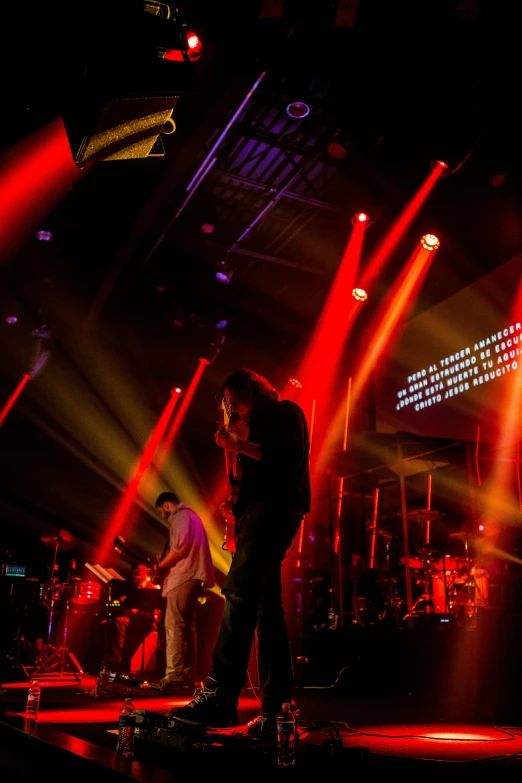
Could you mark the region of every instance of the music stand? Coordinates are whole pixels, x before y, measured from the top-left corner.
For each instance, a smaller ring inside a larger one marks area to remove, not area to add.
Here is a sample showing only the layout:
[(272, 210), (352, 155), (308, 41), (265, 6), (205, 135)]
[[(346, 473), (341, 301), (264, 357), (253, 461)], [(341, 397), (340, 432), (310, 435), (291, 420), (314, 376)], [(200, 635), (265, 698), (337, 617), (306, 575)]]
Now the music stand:
[(95, 574), (103, 583), (107, 585), (107, 591), (104, 636), (102, 664), (101, 672), (106, 672), (106, 666), (108, 635), (109, 624), (111, 617), (112, 593), (112, 583), (117, 580), (125, 581), (125, 578), (112, 568), (105, 568), (98, 564), (94, 565), (85, 562), (85, 566)]

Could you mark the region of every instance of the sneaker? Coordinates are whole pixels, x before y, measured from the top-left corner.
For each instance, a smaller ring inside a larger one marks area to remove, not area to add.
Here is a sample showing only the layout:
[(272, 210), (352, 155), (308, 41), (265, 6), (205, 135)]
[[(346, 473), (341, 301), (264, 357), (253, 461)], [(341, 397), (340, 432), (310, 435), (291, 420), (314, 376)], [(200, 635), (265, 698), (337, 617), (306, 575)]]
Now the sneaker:
[(247, 723), (247, 736), (254, 738), (264, 738), (275, 737), (277, 733), (277, 717), (276, 713), (262, 713)]
[(211, 683), (207, 680), (199, 691), (195, 692), (193, 699), (186, 706), (170, 710), (169, 715), (174, 719), (184, 723), (198, 725), (204, 724), (213, 727), (228, 727), (240, 724), (237, 709), (237, 700), (225, 695), (215, 682)]

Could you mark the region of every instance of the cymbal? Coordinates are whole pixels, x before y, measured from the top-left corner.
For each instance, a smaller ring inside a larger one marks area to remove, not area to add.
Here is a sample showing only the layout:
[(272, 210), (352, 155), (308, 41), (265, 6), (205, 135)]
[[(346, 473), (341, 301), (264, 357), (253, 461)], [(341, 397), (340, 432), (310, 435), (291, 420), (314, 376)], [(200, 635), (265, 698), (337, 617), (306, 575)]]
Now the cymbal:
[(448, 534), (447, 538), (451, 540), (464, 540), (469, 539), (473, 537), (473, 533), (467, 532), (466, 532), (459, 531)]
[(40, 539), (46, 546), (52, 549), (58, 548), (59, 551), (69, 550), (74, 544), (74, 537), (67, 531), (61, 529), (57, 535), (50, 536), (42, 535)]
[(407, 519), (410, 521), (421, 522), (432, 521), (436, 521), (441, 519), (445, 517), (445, 513), (438, 511), (430, 509), (421, 509), (419, 510), (413, 510), (407, 513)]

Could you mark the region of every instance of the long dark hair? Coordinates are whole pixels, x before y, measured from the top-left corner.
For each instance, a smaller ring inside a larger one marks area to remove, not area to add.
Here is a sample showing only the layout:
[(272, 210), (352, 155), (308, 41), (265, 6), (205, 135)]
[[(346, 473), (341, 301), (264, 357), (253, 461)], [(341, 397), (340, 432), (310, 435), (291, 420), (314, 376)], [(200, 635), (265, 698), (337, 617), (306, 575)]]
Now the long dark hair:
[(278, 392), (265, 377), (250, 369), (243, 368), (235, 371), (223, 383), (220, 390), (220, 396), (223, 397), (226, 389), (234, 393), (238, 401), (250, 401), (255, 405), (259, 405), (263, 406), (271, 403), (278, 402), (280, 397)]

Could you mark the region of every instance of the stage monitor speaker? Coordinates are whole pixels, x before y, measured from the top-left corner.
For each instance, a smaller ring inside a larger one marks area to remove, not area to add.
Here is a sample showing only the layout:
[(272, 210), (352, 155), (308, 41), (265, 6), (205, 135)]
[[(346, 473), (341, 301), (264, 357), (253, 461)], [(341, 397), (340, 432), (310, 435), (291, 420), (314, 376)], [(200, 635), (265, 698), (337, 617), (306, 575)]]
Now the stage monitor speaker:
[(172, 115), (178, 96), (167, 97), (126, 97), (101, 100), (91, 104), (87, 103), (72, 107), (64, 112), (63, 119), (73, 157), (77, 166), (81, 168), (88, 162), (110, 161), (164, 156), (165, 150), (160, 135), (166, 128), (173, 127)]

